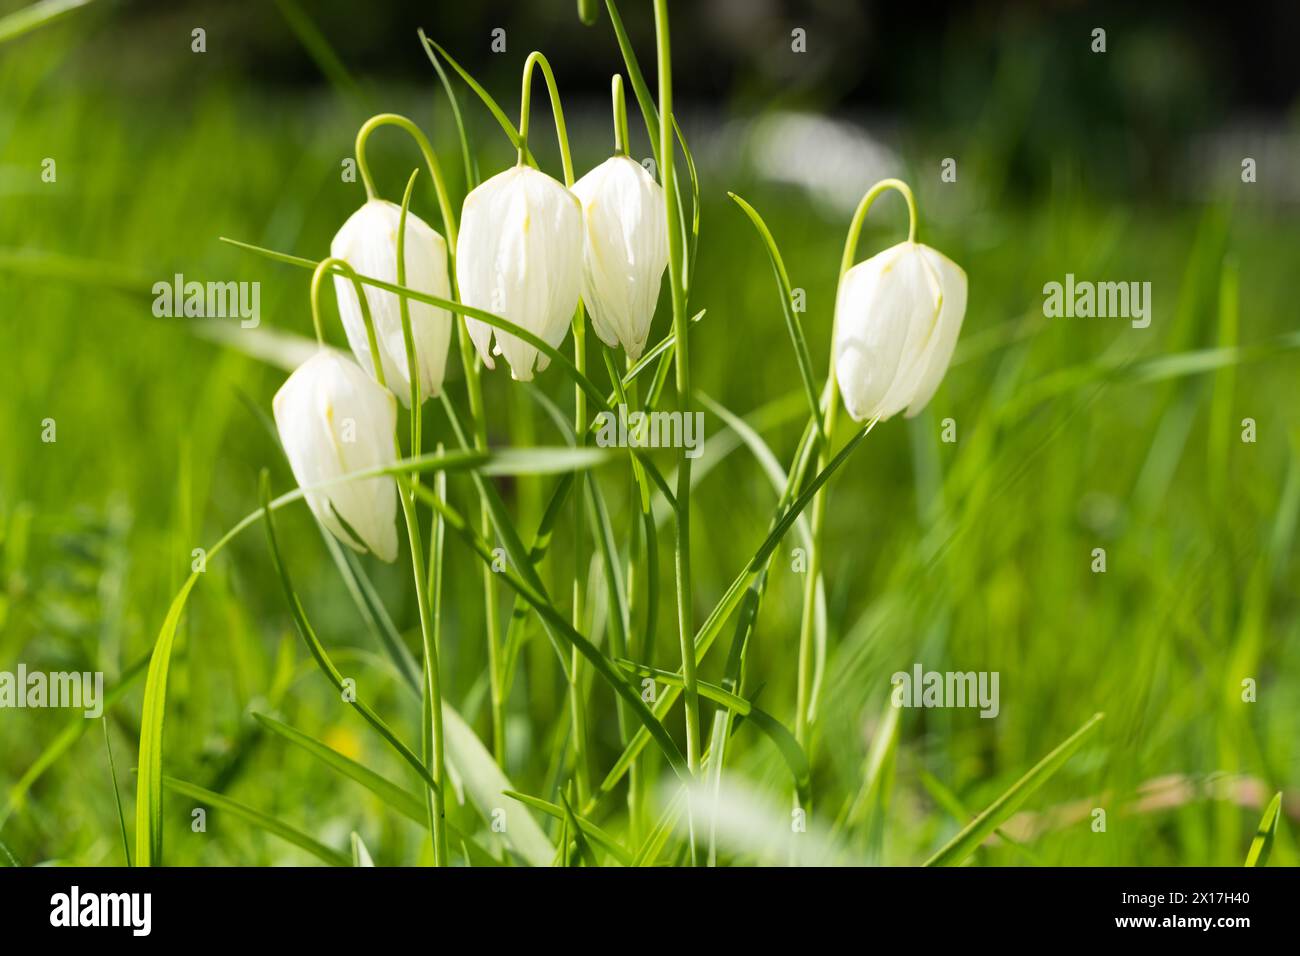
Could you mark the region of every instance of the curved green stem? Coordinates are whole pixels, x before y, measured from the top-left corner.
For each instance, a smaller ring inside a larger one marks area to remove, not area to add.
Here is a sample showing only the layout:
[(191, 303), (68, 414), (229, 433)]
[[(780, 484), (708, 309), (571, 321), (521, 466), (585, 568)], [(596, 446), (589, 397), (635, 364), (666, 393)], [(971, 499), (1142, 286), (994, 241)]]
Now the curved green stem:
[(611, 83), (611, 91), (616, 155), (628, 155), (628, 146), (629, 136), (625, 97), (623, 86), (623, 79), (621, 74), (614, 74)]
[(347, 261), (336, 257), (327, 257), (316, 266), (311, 283), (310, 299), (314, 330), (318, 344), (324, 345), (323, 329), (319, 307), (320, 286), (325, 276), (333, 269), (345, 274), (353, 282), (362, 314), (372, 361), (373, 373), (378, 383), (383, 387), (387, 387), (381, 359), (378, 347), (377, 335), (367, 298), (357, 273)]
[(552, 69), (546, 57), (540, 51), (533, 51), (528, 57), (523, 68), (519, 133), (518, 162), (521, 166), (525, 162), (531, 107), (531, 93), (533, 69), (540, 64), (548, 90), (561, 156), (566, 187), (572, 187), (574, 180), (574, 173), (561, 100)]
[(370, 135), (381, 126), (392, 125), (404, 130), (415, 140), (432, 177), (442, 218), (449, 250), (454, 260), (457, 231), (455, 215), (449, 197), (440, 163), (426, 135), (412, 120), (399, 114), (385, 113), (373, 116), (360, 127), (356, 137), (355, 150), (357, 164), (362, 176), (368, 199), (375, 199), (377, 194), (373, 177), (370, 171), (366, 156), (366, 148)]
[[(810, 519), (811, 552), (807, 563), (799, 639), (795, 738), (807, 751), (810, 731), (809, 715), (813, 664), (813, 632), (816, 621), (816, 606), (819, 580), (822, 572), (821, 554), (822, 532), (825, 520), (825, 494), (820, 489), (812, 503)], [(856, 210), (847, 234), (839, 276), (840, 283), (853, 265), (860, 236), (866, 217), (875, 200), (887, 190), (894, 189), (902, 194), (907, 203), (909, 212), (909, 242), (915, 242), (917, 217), (915, 201), (910, 187), (900, 180), (890, 178), (876, 183), (865, 193)], [(835, 338), (837, 331), (833, 320), (831, 338), (832, 343), (826, 385), (823, 393), (821, 431), (825, 438), (817, 457), (817, 471), (823, 470), (827, 461), (839, 403), (838, 385), (835, 373)]]
[(878, 182), (865, 193), (856, 210), (849, 229), (843, 254), (840, 273), (841, 277), (853, 265), (860, 236), (868, 211), (879, 196), (889, 189), (894, 189), (900, 192), (906, 200), (909, 212), (909, 242), (916, 242), (917, 213), (914, 197), (910, 188), (905, 182), (894, 178), (888, 178)]

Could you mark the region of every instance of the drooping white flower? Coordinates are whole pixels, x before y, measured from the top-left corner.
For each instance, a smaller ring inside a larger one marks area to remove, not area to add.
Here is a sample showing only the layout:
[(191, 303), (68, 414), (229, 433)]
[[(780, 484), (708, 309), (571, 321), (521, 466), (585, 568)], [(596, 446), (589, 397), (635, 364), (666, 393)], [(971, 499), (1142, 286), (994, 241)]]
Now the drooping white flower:
[(621, 344), (632, 361), (639, 359), (644, 349), (669, 254), (667, 236), (667, 214), (664, 190), (639, 163), (622, 154), (608, 159), (580, 179), (573, 188), (583, 207), (584, 244), (582, 297), (589, 310), (596, 333), (611, 348)]
[[(322, 349), (293, 372), (274, 397), (273, 408), (277, 429), (296, 481), (305, 489), (350, 473), (386, 466), (397, 460), (393, 438), (397, 414), (394, 396), (345, 356), (329, 349)], [(388, 563), (397, 557), (398, 543), (395, 521), (397, 502), (394, 478), (381, 476), (336, 483), (317, 491), (306, 491), (305, 500), (317, 518), (340, 541), (361, 552), (369, 551)]]
[[(331, 255), (345, 260), (360, 274), (392, 283), (397, 283), (397, 240), (401, 207), (388, 201), (371, 199), (350, 216), (331, 242)], [(374, 323), (385, 381), (406, 408), (410, 402), (410, 377), (398, 295), (369, 286), (363, 286)], [(409, 313), (419, 375), (420, 402), (441, 392), (452, 326), (451, 314), (446, 310), (411, 300)], [(446, 299), (451, 299), (445, 239), (408, 209), (404, 243), (405, 283), (408, 287)], [(350, 278), (335, 274), (334, 281), (339, 308), (349, 345), (363, 368), (374, 373), (369, 343), (354, 283)]]
[(834, 354), (837, 380), (846, 408), (853, 419), (889, 418), (905, 408), (911, 418), (929, 402), (948, 368), (966, 309), (967, 277), (962, 269), (932, 248), (909, 241), (891, 247), (849, 269), (841, 281), (836, 301)]
[[(581, 208), (576, 196), (557, 181), (532, 167), (520, 165), (493, 177), (476, 187), (464, 200), (456, 266), (461, 302), (500, 315), (556, 347), (564, 341), (581, 291), (582, 237)], [(545, 370), (550, 358), (516, 336), (496, 329), (496, 352), (505, 356), (515, 380), (531, 381), (534, 369)], [(494, 328), (483, 322), (467, 316), (468, 333), (487, 367), (495, 367), (489, 351)]]

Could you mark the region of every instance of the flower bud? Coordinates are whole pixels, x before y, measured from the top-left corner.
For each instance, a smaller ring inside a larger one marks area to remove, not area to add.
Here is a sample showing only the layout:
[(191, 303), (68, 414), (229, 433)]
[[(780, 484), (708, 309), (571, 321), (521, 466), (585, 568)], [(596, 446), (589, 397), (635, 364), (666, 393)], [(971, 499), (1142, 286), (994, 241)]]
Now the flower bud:
[[(350, 473), (386, 466), (395, 462), (396, 403), (393, 396), (353, 362), (333, 350), (322, 349), (293, 372), (274, 397), (273, 408), (277, 429), (296, 481), (304, 490)], [(397, 503), (394, 478), (381, 476), (336, 483), (316, 491), (306, 491), (305, 500), (318, 520), (340, 541), (361, 552), (369, 551), (388, 563), (396, 559), (398, 548), (395, 520)]]
[(967, 305), (967, 277), (962, 269), (934, 249), (909, 241), (894, 246), (852, 267), (844, 274), (838, 290), (835, 315), (835, 368), (838, 385), (848, 411), (853, 420), (886, 419), (905, 409), (908, 418), (914, 416), (929, 402), (948, 368)]
[[(456, 265), (461, 302), (504, 317), (556, 347), (563, 342), (578, 301), (581, 285), (582, 239), (581, 208), (575, 196), (557, 181), (532, 167), (520, 165), (494, 176), (474, 189), (464, 201)], [(514, 335), (496, 329), (496, 353), (504, 355), (516, 380), (531, 381), (535, 359), (537, 371), (545, 370), (550, 358)], [(482, 321), (467, 316), (468, 333), (487, 367), (495, 367), (488, 350), (495, 329)]]
[(589, 309), (596, 334), (611, 348), (621, 343), (631, 361), (639, 359), (645, 347), (664, 271), (668, 263), (667, 221), (664, 191), (642, 166), (626, 156), (613, 156), (581, 178), (572, 188), (583, 207), (584, 244), (582, 297)]
[[(397, 239), (401, 208), (391, 202), (371, 199), (350, 216), (331, 243), (331, 255), (346, 260), (359, 274), (397, 284)], [(451, 299), (446, 244), (438, 232), (408, 210), (404, 240), (405, 286), (443, 299)], [(400, 312), (400, 298), (394, 293), (363, 285), (374, 325), (385, 381), (406, 408), (410, 401), (410, 375)], [(452, 326), (450, 312), (411, 299), (409, 314), (419, 376), (419, 397), (421, 402), (441, 392)], [(373, 373), (374, 367), (364, 320), (353, 281), (347, 276), (333, 276), (339, 309), (348, 342), (362, 368)]]

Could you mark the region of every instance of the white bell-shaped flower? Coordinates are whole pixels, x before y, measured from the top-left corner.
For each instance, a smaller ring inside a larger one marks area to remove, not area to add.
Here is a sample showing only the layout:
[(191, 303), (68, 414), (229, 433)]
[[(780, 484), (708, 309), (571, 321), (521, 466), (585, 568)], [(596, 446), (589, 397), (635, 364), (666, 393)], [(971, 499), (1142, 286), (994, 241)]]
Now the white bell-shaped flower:
[[(401, 207), (388, 201), (371, 199), (350, 216), (331, 242), (331, 255), (347, 261), (359, 274), (397, 284), (397, 240)], [(405, 286), (444, 299), (451, 299), (446, 243), (440, 234), (408, 209), (404, 242)], [(413, 300), (409, 301), (409, 313), (419, 375), (420, 402), (441, 392), (452, 328), (452, 315), (446, 310)], [(385, 381), (406, 408), (410, 401), (410, 375), (397, 294), (363, 285), (374, 323)], [(339, 309), (348, 342), (362, 367), (373, 373), (374, 366), (356, 287), (350, 278), (335, 274), (334, 280)]]
[[(347, 357), (329, 349), (322, 349), (293, 372), (274, 397), (273, 410), (278, 433), (296, 481), (304, 490), (347, 474), (390, 465), (396, 460), (394, 437), (397, 411), (394, 397)], [(307, 503), (319, 521), (340, 541), (361, 552), (369, 551), (388, 563), (394, 561), (399, 548), (395, 523), (397, 502), (394, 478), (381, 476), (336, 483), (304, 494)]]
[(891, 247), (847, 270), (840, 284), (836, 301), (834, 354), (837, 382), (846, 407), (853, 420), (886, 419), (905, 409), (909, 418), (916, 414), (929, 402), (948, 368), (965, 313), (967, 297), (967, 277), (961, 268), (932, 248), (909, 241)]
[[(554, 178), (522, 164), (493, 177), (476, 187), (465, 199), (455, 265), (461, 302), (504, 317), (556, 348), (564, 341), (581, 291), (582, 251), (581, 207), (576, 197)], [(550, 358), (513, 334), (496, 330), (496, 352), (505, 356), (515, 380), (531, 381), (534, 369), (545, 370)], [(483, 322), (467, 316), (468, 333), (487, 367), (495, 367), (489, 351), (494, 328)]]
[(610, 158), (584, 176), (572, 187), (583, 207), (584, 242), (582, 295), (597, 335), (611, 348), (621, 344), (632, 361), (639, 359), (645, 347), (663, 275), (668, 263), (667, 214), (664, 190), (641, 165), (623, 154)]

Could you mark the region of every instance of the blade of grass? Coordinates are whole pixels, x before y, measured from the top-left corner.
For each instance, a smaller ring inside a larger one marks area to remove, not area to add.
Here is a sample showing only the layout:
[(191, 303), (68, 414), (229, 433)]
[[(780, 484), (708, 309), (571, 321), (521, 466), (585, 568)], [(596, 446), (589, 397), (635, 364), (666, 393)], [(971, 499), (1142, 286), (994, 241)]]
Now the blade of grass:
[(300, 730), (264, 714), (254, 712), (252, 716), (266, 729), (316, 757), (328, 766), (364, 787), (389, 806), (403, 815), (427, 828), (428, 819), (420, 799), (405, 789)]
[(126, 866), (131, 867), (131, 855), (128, 836), (112, 750), (107, 718), (107, 715), (101, 717), (110, 772), (110, 777), (120, 829), (120, 833)]
[[(499, 124), (516, 149), (520, 148), (522, 142), (519, 132), (512, 122), (490, 94), (438, 43), (421, 34), (422, 40), (435, 51), (453, 68), (478, 96)], [(537, 165), (525, 142), (523, 146), (526, 162)]]
[(325, 845), (299, 830), (261, 811), (225, 796), (188, 782), (169, 776), (163, 776), (163, 782), (168, 789), (207, 804), (214, 808), (228, 813), (259, 829), (272, 834), (302, 849), (329, 865), (347, 867), (353, 865), (350, 857)]
[(925, 866), (955, 866), (965, 860), (984, 840), (995, 829), (1008, 819), (1020, 806), (1064, 765), (1102, 721), (1104, 714), (1098, 713), (1042, 759), (1012, 786), (957, 834), (954, 838), (926, 862)]
[[(613, 836), (586, 818), (579, 816), (569, 808), (571, 819), (574, 826), (582, 831), (624, 866), (634, 865), (632, 857)], [(506, 790), (505, 795), (558, 820), (564, 819), (566, 812), (565, 808), (537, 797), (511, 790)]]
[(372, 857), (358, 833), (354, 831), (351, 834), (352, 866), (357, 867), (373, 868), (375, 865)]
[(304, 48), (335, 90), (359, 103), (366, 103), (368, 99), (324, 34), (296, 0), (275, 0), (275, 4), (281, 15)]
[(1244, 866), (1249, 867), (1264, 867), (1270, 855), (1281, 815), (1282, 794), (1279, 790), (1268, 804), (1264, 812), (1249, 850)]
[[(253, 716), (263, 727), (319, 759), (330, 768), (364, 787), (390, 807), (412, 821), (427, 829), (429, 821), (425, 807), (416, 795), (356, 761), (342, 754), (308, 734), (266, 715), (254, 712)], [(448, 831), (463, 843), (478, 865), (498, 866), (500, 861), (461, 831), (449, 820)]]
[(92, 0), (42, 0), (13, 12), (0, 19), (0, 42), (11, 40), (40, 27), (50, 24), (81, 7), (87, 5)]
[[(700, 696), (719, 704), (731, 712), (749, 719), (775, 746), (790, 770), (796, 786), (805, 793), (810, 780), (810, 767), (806, 754), (788, 729), (771, 714), (757, 707), (753, 702), (711, 682), (699, 681), (698, 685)], [(682, 676), (672, 671), (621, 659), (616, 662), (624, 669), (638, 676), (649, 677), (666, 686), (680, 689), (683, 684)]]
[(417, 32), (427, 56), (435, 70), (448, 100), (453, 116), (461, 148), (467, 193), (476, 187), (479, 181), (479, 172), (477, 162), (477, 155), (472, 146), (469, 134), (464, 123), (458, 100), (431, 42), (420, 27)]
[[(731, 191), (727, 195), (743, 210), (753, 225), (764, 245), (774, 273), (781, 302), (782, 311), (795, 354), (796, 361), (809, 405), (812, 420), (820, 423), (821, 413), (811, 360), (806, 340), (793, 305), (793, 291), (787, 270), (775, 240), (760, 214), (743, 198)], [(824, 441), (825, 437), (819, 430), (819, 438)]]

